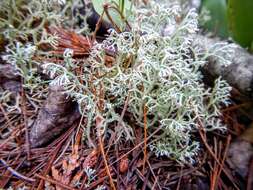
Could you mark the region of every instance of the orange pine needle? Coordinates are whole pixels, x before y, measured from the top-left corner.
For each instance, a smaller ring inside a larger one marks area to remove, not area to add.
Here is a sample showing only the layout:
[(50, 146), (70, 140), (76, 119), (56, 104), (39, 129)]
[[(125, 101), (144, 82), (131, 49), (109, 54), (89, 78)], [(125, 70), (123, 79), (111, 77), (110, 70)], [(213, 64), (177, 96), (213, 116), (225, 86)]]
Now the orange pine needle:
[(58, 44), (55, 50), (52, 51), (52, 53), (58, 55), (62, 55), (64, 52), (66, 48), (72, 49), (74, 52), (74, 56), (85, 56), (89, 55), (92, 45), (91, 41), (89, 37), (85, 37), (81, 35), (74, 32), (75, 31), (70, 31), (65, 29), (54, 27), (50, 27), (49, 29), (48, 27), (48, 32), (51, 34), (58, 36)]

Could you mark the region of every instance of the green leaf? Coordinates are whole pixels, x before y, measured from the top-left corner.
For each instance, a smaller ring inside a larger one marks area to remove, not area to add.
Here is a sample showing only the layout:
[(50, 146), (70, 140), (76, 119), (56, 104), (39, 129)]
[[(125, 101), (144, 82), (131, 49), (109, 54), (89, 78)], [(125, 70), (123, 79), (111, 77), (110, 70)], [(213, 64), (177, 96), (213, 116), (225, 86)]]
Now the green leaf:
[(229, 24), (229, 28), (232, 36), (234, 40), (244, 47), (248, 47), (250, 48), (253, 41), (253, 1), (251, 0), (229, 0), (228, 3), (228, 9), (227, 11)]
[[(131, 15), (132, 9), (132, 3), (128, 0), (117, 0), (119, 1), (111, 0), (92, 0), (93, 5), (96, 12), (101, 16), (103, 12), (104, 8), (105, 7), (103, 7), (106, 3), (118, 8), (126, 19)], [(114, 9), (110, 8), (108, 11), (111, 17), (116, 24), (122, 29), (124, 29), (125, 25), (125, 24), (121, 18), (120, 14)], [(104, 19), (109, 22), (111, 22), (110, 21), (107, 16), (104, 16)]]

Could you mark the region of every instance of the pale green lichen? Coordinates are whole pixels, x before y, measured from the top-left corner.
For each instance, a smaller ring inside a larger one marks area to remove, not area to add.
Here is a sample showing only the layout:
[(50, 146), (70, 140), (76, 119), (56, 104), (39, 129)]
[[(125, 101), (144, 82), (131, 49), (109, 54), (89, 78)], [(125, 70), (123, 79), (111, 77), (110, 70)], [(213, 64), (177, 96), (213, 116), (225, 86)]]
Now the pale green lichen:
[[(68, 94), (79, 103), (80, 110), (88, 120), (87, 130), (94, 125), (97, 117), (104, 118), (99, 126), (105, 137), (112, 129), (108, 126), (118, 124), (114, 130), (118, 140), (130, 140), (134, 138), (133, 132), (129, 122), (123, 119), (117, 110), (127, 104), (127, 112), (131, 113), (140, 127), (144, 126), (143, 120), (144, 115), (143, 109), (146, 105), (148, 121), (147, 125), (149, 134), (161, 127), (161, 133), (153, 137), (154, 141), (149, 147), (157, 156), (167, 156), (181, 162), (194, 162), (194, 157), (199, 149), (199, 143), (193, 138), (193, 134), (199, 126), (201, 122), (205, 130), (223, 129), (225, 128), (220, 119), (221, 113), (219, 107), (229, 105), (229, 92), (231, 88), (224, 80), (218, 78), (213, 89), (206, 89), (202, 82), (202, 75), (199, 70), (205, 63), (205, 59), (210, 55), (219, 57), (218, 51), (226, 51), (226, 45), (218, 44), (207, 52), (199, 51), (198, 47), (193, 46), (194, 35), (198, 31), (197, 22), (197, 15), (192, 9), (182, 18), (180, 12), (180, 7), (176, 5), (166, 6), (150, 1), (149, 6), (140, 5), (134, 9), (135, 19), (132, 23), (132, 29), (121, 33), (111, 30), (109, 36), (101, 43), (95, 44), (88, 59), (88, 64), (83, 65), (83, 72), (82, 76), (76, 76), (73, 71), (79, 63), (71, 59), (71, 54), (65, 54), (65, 65), (58, 65), (54, 63), (48, 63), (44, 64), (45, 71), (55, 77), (51, 84), (64, 85)], [(106, 63), (105, 56), (109, 51), (114, 55), (115, 60), (110, 66)], [(98, 93), (104, 91), (102, 111), (98, 105), (102, 105)], [(224, 65), (228, 64), (227, 60), (223, 58)], [(168, 29), (165, 35), (164, 27)]]
[(50, 34), (46, 31), (46, 27), (55, 26), (66, 27), (74, 29), (79, 33), (83, 32), (87, 33), (88, 29), (87, 25), (79, 26), (76, 22), (80, 22), (80, 18), (85, 23), (87, 15), (80, 15), (76, 10), (76, 15), (74, 15), (75, 9), (78, 10), (78, 8), (84, 8), (83, 2), (80, 0), (70, 0), (66, 1), (60, 0), (7, 0), (0, 2), (1, 9), (0, 10), (0, 31), (9, 42), (17, 41), (28, 41), (34, 43), (31, 45), (39, 46), (43, 44), (49, 44), (55, 47), (56, 43), (56, 36)]
[[(39, 72), (41, 64), (40, 57), (48, 58), (52, 57), (50, 50), (58, 45), (58, 37), (56, 34), (47, 32), (47, 28), (54, 27), (59, 27), (71, 29), (78, 33), (86, 34), (90, 32), (86, 23), (86, 18), (90, 14), (82, 15), (77, 11), (84, 8), (82, 0), (5, 0), (0, 2), (0, 45), (5, 44), (5, 51), (1, 52), (1, 56), (4, 61), (13, 65), (23, 80), (23, 86), (27, 93), (27, 97), (29, 101), (36, 110), (40, 107), (41, 102), (46, 98), (48, 90), (48, 81), (44, 78), (42, 78)], [(6, 110), (10, 113), (17, 109), (20, 113), (20, 98), (17, 93), (15, 103), (9, 104), (9, 102), (12, 92), (6, 91), (0, 88), (0, 100)], [(82, 21), (83, 23), (82, 27), (77, 24)]]
[[(89, 144), (93, 144), (89, 132), (91, 127), (95, 126), (96, 117), (103, 118), (99, 126), (104, 136), (116, 132), (116, 144), (118, 140), (132, 140), (134, 136), (131, 123), (121, 116), (120, 110), (127, 104), (126, 111), (131, 114), (138, 126), (143, 127), (144, 114), (142, 109), (147, 108), (147, 127), (149, 135), (159, 127), (160, 132), (152, 137), (150, 148), (157, 156), (165, 156), (175, 159), (180, 162), (194, 162), (194, 158), (198, 151), (200, 144), (193, 137), (200, 124), (206, 130), (224, 130), (225, 127), (220, 120), (221, 113), (220, 108), (229, 104), (229, 92), (231, 88), (221, 77), (216, 80), (213, 89), (206, 88), (202, 82), (202, 75), (199, 69), (206, 63), (206, 59), (210, 56), (214, 56), (223, 61), (224, 66), (228, 65), (230, 52), (227, 44), (221, 43), (216, 44), (206, 51), (197, 45), (193, 45), (198, 29), (197, 15), (194, 10), (181, 14), (180, 7), (175, 3), (162, 3), (158, 4), (150, 0), (148, 5), (139, 5), (133, 8), (133, 15), (131, 19), (132, 29), (121, 33), (111, 30), (109, 36), (101, 43), (96, 43), (93, 47), (88, 60), (76, 60), (72, 58), (73, 53), (71, 49), (66, 49), (64, 53), (64, 60), (63, 64), (35, 62), (34, 55), (52, 56), (47, 52), (38, 48), (43, 44), (49, 44), (53, 47), (57, 45), (57, 36), (46, 32), (45, 26), (59, 26), (73, 29), (78, 33), (88, 33), (87, 27), (77, 26), (77, 18), (85, 20), (87, 15), (81, 15), (73, 16), (73, 9), (82, 6), (81, 1), (33, 0), (7, 0), (0, 2), (0, 29), (8, 43), (6, 50), (2, 58), (16, 67), (24, 81), (24, 87), (33, 97), (26, 96), (35, 105), (33, 96), (45, 97), (47, 85), (43, 86), (47, 82), (38, 76), (38, 67), (43, 66), (44, 70), (54, 78), (51, 85), (65, 85), (66, 93), (78, 102), (80, 111), (87, 119), (86, 134)], [(109, 52), (115, 58), (111, 65), (105, 61), (105, 55)], [(1, 102), (6, 102), (9, 97), (8, 92), (1, 92)], [(83, 68), (82, 75), (76, 75), (75, 70), (78, 66)], [(221, 52), (227, 52), (227, 57), (220, 56)], [(102, 102), (99, 95), (102, 91), (104, 95)], [(19, 101), (15, 107), (19, 109)], [(109, 127), (113, 125), (117, 127)]]

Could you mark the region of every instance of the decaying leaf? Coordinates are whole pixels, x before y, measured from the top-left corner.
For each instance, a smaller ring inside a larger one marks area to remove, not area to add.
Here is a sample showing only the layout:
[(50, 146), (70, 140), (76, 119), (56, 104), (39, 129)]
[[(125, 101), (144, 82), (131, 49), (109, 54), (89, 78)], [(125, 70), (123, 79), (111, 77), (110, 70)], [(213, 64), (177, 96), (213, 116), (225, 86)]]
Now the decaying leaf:
[(38, 147), (43, 145), (47, 143), (63, 132), (63, 131), (72, 126), (75, 121), (80, 118), (80, 114), (77, 108), (75, 103), (63, 93), (63, 87), (57, 86), (51, 86), (48, 97), (44, 105), (39, 112), (37, 118), (33, 124), (31, 128), (30, 135), (30, 142), (32, 147)]
[[(75, 188), (77, 184), (80, 183), (81, 179), (85, 180), (84, 175), (85, 177), (85, 169), (93, 167), (97, 162), (98, 157), (97, 156), (98, 152), (97, 150), (93, 150), (85, 159), (81, 155), (79, 151), (78, 152), (80, 140), (78, 137), (76, 141), (72, 148), (72, 152), (69, 156), (62, 160), (61, 165), (57, 170), (54, 166), (51, 168), (52, 176), (54, 179), (64, 184), (69, 185)], [(57, 186), (56, 187), (57, 190), (61, 190), (61, 188)]]
[(129, 159), (126, 157), (122, 158), (122, 160), (120, 162), (119, 169), (121, 173), (125, 173), (128, 169), (129, 165)]
[[(79, 144), (78, 143), (74, 144), (73, 148), (72, 149), (72, 154), (70, 155), (62, 161), (61, 166), (59, 169), (57, 169), (53, 166), (51, 169), (53, 178), (63, 183), (64, 184), (69, 185), (71, 182), (72, 186), (75, 186), (75, 182), (76, 182), (81, 179), (83, 171), (81, 167), (80, 169), (82, 159), (78, 152)], [(56, 187), (57, 190), (61, 190), (61, 188), (57, 186)], [(77, 169), (80, 170), (77, 174), (75, 174)]]
[[(51, 169), (53, 178), (58, 181), (61, 181), (62, 183), (62, 176), (60, 175), (58, 170), (56, 169), (54, 168), (56, 167), (52, 167)], [(57, 186), (56, 187), (57, 190), (61, 190), (61, 188)]]

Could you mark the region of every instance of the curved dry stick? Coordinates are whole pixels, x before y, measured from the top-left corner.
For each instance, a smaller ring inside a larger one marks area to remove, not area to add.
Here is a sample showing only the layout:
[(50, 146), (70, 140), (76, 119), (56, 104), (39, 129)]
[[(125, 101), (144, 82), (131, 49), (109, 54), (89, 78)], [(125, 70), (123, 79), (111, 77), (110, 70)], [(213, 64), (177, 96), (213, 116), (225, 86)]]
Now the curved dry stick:
[(22, 179), (29, 182), (35, 182), (35, 179), (31, 178), (29, 178), (21, 174), (8, 165), (5, 161), (6, 160), (0, 159), (0, 162), (5, 166), (7, 170), (11, 172), (12, 174), (20, 179)]

